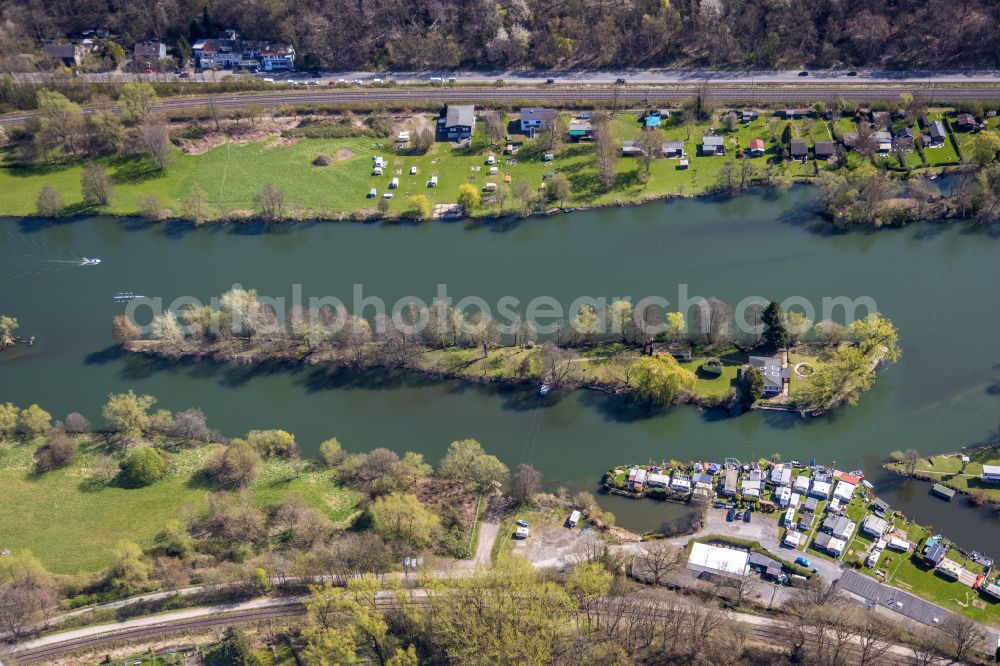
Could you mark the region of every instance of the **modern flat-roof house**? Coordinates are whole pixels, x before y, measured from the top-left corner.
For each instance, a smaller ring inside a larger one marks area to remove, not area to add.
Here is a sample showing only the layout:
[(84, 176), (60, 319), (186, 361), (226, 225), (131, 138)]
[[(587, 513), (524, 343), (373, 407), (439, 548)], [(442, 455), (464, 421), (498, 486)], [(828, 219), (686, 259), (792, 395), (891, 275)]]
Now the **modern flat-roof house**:
[(629, 470), (628, 480), (629, 484), (635, 489), (640, 489), (645, 485), (647, 474), (647, 470), (640, 468), (633, 468)]
[(691, 488), (691, 477), (685, 474), (677, 472), (673, 472), (670, 482), (670, 488), (675, 491), (685, 493), (690, 492)]
[(876, 515), (883, 518), (889, 512), (890, 508), (889, 504), (882, 499), (876, 498), (872, 504), (872, 507)]
[(684, 141), (669, 141), (667, 142), (663, 142), (661, 149), (664, 157), (667, 158), (679, 159), (685, 157), (684, 145)]
[(727, 469), (725, 475), (724, 483), (722, 491), (724, 495), (730, 496), (735, 495), (738, 487), (738, 470), (732, 469)]
[(1000, 586), (995, 582), (981, 586), (980, 589), (981, 591), (995, 599), (1000, 600)]
[(812, 529), (815, 519), (815, 514), (808, 512), (804, 512), (801, 516), (798, 522), (798, 529), (803, 532), (807, 532)]
[(960, 113), (956, 118), (956, 122), (955, 124), (957, 128), (963, 131), (970, 131), (976, 128), (977, 124), (975, 117), (969, 113)]
[(758, 138), (750, 140), (748, 153), (752, 156), (760, 156), (764, 155), (765, 151), (765, 144), (763, 140)]
[(725, 155), (726, 153), (724, 138), (720, 136), (709, 135), (702, 138), (702, 155), (710, 156), (713, 155)]
[(638, 141), (630, 140), (626, 140), (622, 142), (622, 155), (635, 157), (646, 154), (645, 153)]
[(787, 370), (782, 367), (782, 360), (777, 357), (751, 356), (749, 359), (749, 364), (752, 368), (756, 368), (761, 374), (764, 381), (763, 392), (764, 396), (772, 396), (781, 393), (784, 387), (784, 381), (788, 377)]
[(551, 124), (555, 123), (558, 117), (558, 113), (555, 109), (539, 107), (522, 107), (520, 113), (520, 124), (521, 132), (532, 138), (536, 131), (546, 126), (551, 127)]
[(790, 500), (792, 493), (791, 489), (788, 487), (780, 487), (774, 494), (774, 498), (777, 499), (779, 506), (786, 507), (790, 504)]
[(794, 476), (793, 487), (794, 490), (803, 494), (807, 494), (810, 486), (810, 478), (806, 475)]
[(862, 532), (877, 538), (881, 538), (885, 533), (888, 528), (888, 524), (886, 520), (877, 517), (873, 515), (869, 515), (863, 520), (861, 528)]
[(839, 557), (846, 546), (846, 542), (842, 539), (836, 537), (826, 533), (819, 533), (814, 540), (814, 545), (818, 548), (822, 549), (835, 557)]
[(802, 508), (806, 511), (815, 513), (817, 511), (818, 507), (819, 500), (815, 497), (810, 496), (806, 500)]
[(783, 540), (783, 544), (792, 548), (797, 548), (801, 542), (801, 533), (793, 529), (788, 529)]
[(840, 500), (845, 504), (850, 502), (856, 489), (855, 485), (842, 480), (837, 482), (834, 492), (834, 497)]
[(475, 105), (448, 105), (439, 117), (438, 123), (439, 135), (447, 140), (461, 140), (471, 138), (475, 123)]
[(790, 155), (792, 159), (806, 159), (808, 156), (808, 146), (805, 140), (792, 140), (790, 143)]
[(813, 481), (812, 485), (809, 491), (809, 495), (824, 500), (828, 498), (831, 490), (831, 484), (817, 479)]
[(985, 482), (996, 483), (1000, 483), (1000, 466), (996, 465), (990, 465), (984, 464), (982, 467), (982, 480)]
[(814, 145), (814, 151), (816, 159), (829, 160), (835, 153), (834, 143), (831, 141), (816, 141)]
[(589, 117), (583, 118), (578, 116), (570, 121), (568, 128), (568, 134), (571, 139), (576, 140), (588, 140), (593, 138), (593, 126)]
[(699, 573), (705, 573), (721, 575), (729, 577), (743, 577), (749, 572), (749, 552), (745, 550), (716, 546), (693, 541), (688, 563), (688, 568)]
[(946, 137), (945, 129), (941, 121), (931, 121), (928, 126), (927, 140), (925, 142), (926, 147), (937, 147), (944, 144)]
[(946, 577), (954, 580), (958, 580), (964, 572), (964, 568), (958, 563), (945, 557), (944, 556), (936, 568), (937, 572)]
[(250, 69), (256, 67), (264, 71), (281, 71), (294, 69), (295, 52), (294, 47), (289, 44), (247, 40), (241, 39), (235, 30), (228, 30), (218, 38), (198, 40), (192, 47), (197, 67), (201, 69), (234, 69), (239, 68)]
[(167, 48), (165, 43), (155, 41), (135, 42), (133, 49), (133, 58), (138, 61), (155, 61), (163, 59), (167, 57)]

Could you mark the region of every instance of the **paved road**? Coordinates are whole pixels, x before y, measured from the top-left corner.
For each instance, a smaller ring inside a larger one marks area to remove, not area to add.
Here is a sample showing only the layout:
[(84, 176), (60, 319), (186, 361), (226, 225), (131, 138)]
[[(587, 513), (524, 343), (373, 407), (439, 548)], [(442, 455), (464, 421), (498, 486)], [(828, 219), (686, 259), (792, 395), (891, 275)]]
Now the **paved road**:
[[(210, 103), (223, 107), (237, 107), (252, 104), (267, 106), (317, 104), (344, 104), (395, 103), (426, 108), (446, 103), (465, 102), (482, 104), (497, 103), (519, 104), (530, 103), (566, 104), (576, 102), (618, 102), (622, 104), (651, 104), (682, 100), (698, 92), (699, 86), (687, 85), (660, 88), (645, 86), (596, 86), (575, 86), (466, 88), (452, 87), (323, 89), (319, 88), (288, 89), (240, 94), (196, 95), (163, 99), (155, 108), (159, 111), (165, 111), (203, 107)], [(937, 88), (932, 90), (916, 84), (897, 84), (877, 87), (823, 84), (796, 84), (779, 87), (739, 86), (716, 84), (710, 85), (711, 95), (721, 101), (748, 103), (808, 103), (819, 99), (890, 100), (897, 99), (900, 93), (921, 91), (932, 102), (944, 102), (969, 99), (1000, 101), (1000, 85), (993, 87), (978, 86)], [(20, 123), (35, 114), (30, 111), (0, 116), (0, 125)], [(100, 107), (92, 106), (85, 109), (88, 114)]]

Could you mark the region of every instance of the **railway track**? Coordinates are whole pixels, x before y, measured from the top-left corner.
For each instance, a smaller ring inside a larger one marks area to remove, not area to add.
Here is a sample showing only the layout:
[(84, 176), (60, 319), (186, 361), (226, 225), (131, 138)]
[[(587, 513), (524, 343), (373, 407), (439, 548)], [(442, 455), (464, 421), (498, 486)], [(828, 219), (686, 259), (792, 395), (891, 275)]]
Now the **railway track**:
[[(535, 102), (539, 103), (602, 102), (636, 103), (680, 100), (696, 94), (702, 87), (690, 85), (611, 87), (607, 86), (458, 88), (454, 89), (403, 88), (358, 90), (288, 90), (234, 94), (200, 95), (162, 99), (155, 108), (160, 111), (191, 109), (212, 104), (226, 108), (250, 105), (367, 104), (397, 104), (427, 107), (454, 102), (488, 103)], [(864, 101), (897, 99), (900, 93), (917, 91), (917, 85), (788, 85), (780, 86), (709, 86), (710, 95), (721, 101), (750, 103), (783, 102), (808, 102), (841, 98)], [(1000, 87), (984, 86), (937, 87), (927, 99), (931, 102), (948, 102), (970, 99), (1000, 101)], [(21, 112), (0, 116), (0, 125), (18, 124), (34, 116), (36, 112)], [(84, 111), (89, 114), (103, 107), (89, 106)]]
[[(304, 605), (296, 599), (290, 603), (229, 613), (221, 613), (117, 630), (68, 640), (15, 652), (11, 663), (24, 664), (39, 663), (65, 653), (85, 650), (109, 643), (139, 641), (143, 639), (175, 633), (194, 631), (216, 627), (303, 615), (307, 611)], [(751, 620), (756, 617), (733, 613), (729, 617), (744, 626), (749, 637), (764, 645), (783, 645), (788, 643), (789, 634), (786, 623), (778, 619), (762, 623)], [(895, 666), (907, 666), (913, 663), (902, 646), (894, 645), (883, 656), (879, 663)], [(376, 600), (376, 605), (383, 611), (395, 610), (398, 606), (395, 599), (389, 596)], [(411, 599), (411, 603), (426, 605), (427, 600), (417, 597)], [(625, 611), (625, 615), (646, 616), (650, 613)], [(807, 638), (806, 643), (811, 645), (817, 642), (812, 638)], [(855, 645), (847, 649), (853, 652), (859, 651)]]

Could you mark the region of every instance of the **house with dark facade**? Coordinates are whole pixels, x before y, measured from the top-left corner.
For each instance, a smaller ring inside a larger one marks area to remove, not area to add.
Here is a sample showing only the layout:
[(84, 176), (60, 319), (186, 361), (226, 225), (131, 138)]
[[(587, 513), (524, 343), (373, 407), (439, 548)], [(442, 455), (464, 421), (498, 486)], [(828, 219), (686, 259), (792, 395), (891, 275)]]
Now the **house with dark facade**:
[(805, 160), (808, 156), (808, 146), (805, 140), (792, 140), (790, 143), (790, 155), (792, 159)]
[(148, 62), (154, 62), (167, 58), (167, 48), (165, 43), (154, 41), (136, 42), (133, 47), (133, 59), (137, 61)]
[(943, 123), (940, 121), (931, 121), (928, 125), (928, 132), (925, 144), (928, 147), (938, 147), (943, 145), (947, 137)]
[(461, 140), (471, 138), (475, 123), (475, 105), (448, 105), (442, 112), (438, 120), (438, 131), (440, 136), (447, 140)]
[(199, 40), (192, 45), (196, 66), (201, 69), (240, 69), (268, 71), (281, 71), (294, 69), (295, 50), (290, 44), (242, 39), (235, 30), (227, 30), (224, 34), (217, 38)]
[(815, 141), (814, 150), (816, 159), (827, 160), (831, 159), (835, 154), (834, 142), (830, 141)]

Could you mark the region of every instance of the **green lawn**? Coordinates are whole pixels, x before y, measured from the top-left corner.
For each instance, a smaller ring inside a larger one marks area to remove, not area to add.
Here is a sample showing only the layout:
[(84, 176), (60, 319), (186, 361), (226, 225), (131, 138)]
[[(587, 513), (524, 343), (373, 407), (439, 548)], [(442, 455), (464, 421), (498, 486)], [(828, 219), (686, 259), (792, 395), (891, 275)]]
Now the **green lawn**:
[[(984, 491), (990, 500), (1000, 502), (1000, 484), (982, 482), (982, 464), (1000, 465), (1000, 449), (995, 447), (976, 451), (969, 451), (970, 462), (962, 470), (961, 454), (943, 454), (919, 459), (914, 470), (915, 474), (957, 490), (961, 492)], [(890, 462), (889, 467), (897, 472), (904, 473), (903, 465)]]
[[(212, 216), (231, 216), (255, 210), (254, 196), (263, 184), (270, 183), (285, 191), (291, 208), (304, 217), (333, 217), (376, 208), (378, 200), (366, 198), (371, 187), (382, 197), (392, 178), (400, 178), (390, 203), (390, 212), (401, 213), (408, 208), (407, 199), (414, 194), (426, 194), (433, 203), (456, 203), (459, 185), (470, 183), (480, 189), (489, 181), (504, 189), (504, 176), (526, 180), (537, 190), (549, 170), (564, 173), (572, 184), (572, 195), (566, 206), (601, 205), (674, 195), (696, 195), (715, 185), (723, 164), (736, 163), (735, 152), (746, 148), (751, 138), (763, 138), (768, 145), (768, 156), (751, 161), (758, 172), (778, 151), (764, 116), (746, 127), (740, 125), (730, 133), (719, 127), (713, 129), (726, 137), (730, 155), (703, 157), (698, 154), (699, 140), (710, 124), (684, 125), (668, 124), (658, 131), (664, 140), (685, 140), (690, 167), (681, 170), (677, 160), (655, 159), (647, 176), (642, 159), (619, 158), (616, 184), (606, 193), (600, 186), (591, 143), (565, 143), (552, 163), (543, 162), (541, 150), (527, 142), (516, 156), (503, 156), (502, 145), (490, 146), (480, 127), (469, 149), (457, 149), (447, 143), (437, 143), (424, 155), (397, 153), (390, 140), (369, 138), (280, 140), (276, 138), (249, 144), (225, 143), (196, 156), (175, 151), (172, 162), (162, 173), (151, 170), (143, 160), (127, 157), (98, 159), (108, 170), (116, 187), (109, 205), (99, 211), (117, 214), (135, 214), (143, 197), (156, 196), (162, 207), (181, 215), (183, 202), (196, 185), (205, 191)], [(33, 215), (36, 198), (44, 185), (58, 189), (70, 213), (100, 212), (83, 206), (80, 185), (82, 162), (50, 167), (0, 168), (0, 211), (7, 215)], [(635, 139), (642, 130), (633, 113), (615, 115), (611, 125), (618, 139)], [(816, 121), (808, 132), (805, 121), (794, 121), (797, 134), (827, 137), (826, 123)], [(783, 163), (775, 166), (796, 176), (814, 176), (814, 165)], [(380, 154), (389, 164), (380, 178), (371, 175), (372, 157)], [(496, 214), (502, 211), (497, 203), (484, 203), (474, 214)], [(333, 157), (331, 166), (313, 167), (311, 161), (321, 154)], [(486, 159), (491, 152), (496, 156), (498, 173), (490, 177)], [(521, 205), (511, 194), (504, 203), (504, 211), (514, 211)], [(427, 186), (432, 175), (439, 178), (435, 189)]]
[[(212, 446), (169, 453), (170, 470), (166, 478), (146, 488), (126, 489), (101, 481), (113, 476), (118, 462), (96, 445), (84, 444), (77, 459), (69, 467), (38, 476), (32, 472), (33, 453), (39, 444), (18, 445), (0, 441), (0, 485), (4, 490), (4, 509), (0, 514), (0, 547), (16, 551), (30, 549), (53, 573), (94, 573), (112, 562), (114, 544), (123, 539), (134, 541), (145, 547), (150, 546), (167, 521), (181, 517), (182, 508), (201, 509), (206, 505), (206, 493), (212, 491), (197, 477)], [(355, 509), (358, 499), (354, 491), (335, 486), (330, 472), (309, 468), (296, 476), (291, 463), (272, 459), (266, 462), (262, 473), (251, 489), (255, 500), (261, 505), (278, 502), (291, 493), (298, 494), (308, 504), (322, 511), (334, 521), (345, 520)]]
[[(934, 166), (958, 163), (959, 158), (949, 137), (942, 146), (934, 148), (924, 147), (923, 151), (928, 166)], [(927, 114), (928, 120), (932, 121), (937, 120), (944, 121), (946, 113), (939, 111), (934, 111)]]
[(694, 373), (697, 377), (694, 392), (702, 397), (720, 399), (729, 396), (736, 388), (740, 364), (723, 361), (723, 373), (718, 376), (713, 376), (699, 369), (708, 358), (694, 358), (690, 361), (680, 362), (680, 366)]
[[(801, 397), (803, 392), (810, 384), (810, 376), (802, 377), (795, 370), (799, 363), (806, 363), (818, 372), (827, 362), (828, 352), (811, 347), (799, 347), (789, 353), (790, 378), (789, 391), (789, 396), (792, 402), (796, 403)], [(802, 372), (808, 372), (808, 368), (803, 367)]]

